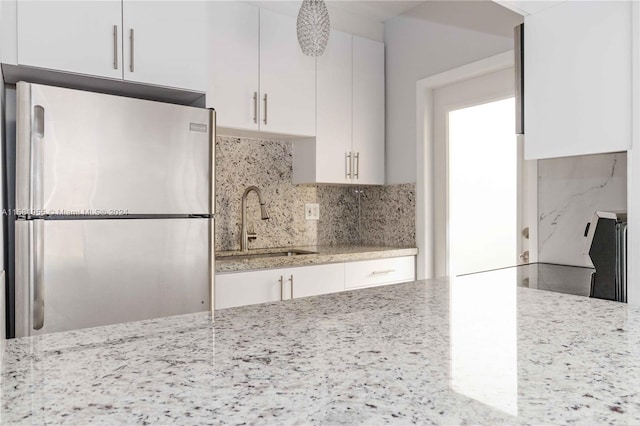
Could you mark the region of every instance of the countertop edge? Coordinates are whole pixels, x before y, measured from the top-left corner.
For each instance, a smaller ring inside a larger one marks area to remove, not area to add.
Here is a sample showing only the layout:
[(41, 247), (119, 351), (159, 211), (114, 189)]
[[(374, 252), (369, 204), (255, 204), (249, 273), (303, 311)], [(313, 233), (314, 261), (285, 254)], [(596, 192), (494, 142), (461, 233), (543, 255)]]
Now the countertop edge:
[(221, 274), (274, 269), (348, 262), (352, 262), (381, 259), (409, 256), (415, 256), (419, 253), (417, 248), (407, 248), (389, 247), (388, 249), (377, 247), (370, 247), (354, 248), (350, 248), (346, 248), (341, 253), (340, 248), (333, 248), (331, 252), (310, 254), (288, 257), (273, 257), (243, 260), (222, 260), (216, 259), (216, 274)]

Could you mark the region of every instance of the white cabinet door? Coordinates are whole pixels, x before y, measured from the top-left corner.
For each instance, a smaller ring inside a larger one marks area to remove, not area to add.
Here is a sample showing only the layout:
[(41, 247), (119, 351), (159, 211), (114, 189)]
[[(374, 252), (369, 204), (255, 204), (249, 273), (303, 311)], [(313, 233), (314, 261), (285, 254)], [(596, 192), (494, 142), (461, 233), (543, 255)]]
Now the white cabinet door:
[(344, 263), (309, 266), (287, 269), (285, 272), (285, 277), (287, 284), (285, 287), (285, 298), (299, 298), (344, 291)]
[(332, 30), (329, 42), (324, 54), (317, 59), (317, 120), (316, 143), (316, 182), (329, 183), (350, 183), (348, 156), (351, 152), (352, 138), (352, 35)]
[(379, 42), (356, 36), (353, 36), (353, 151), (356, 158), (354, 162), (354, 183), (380, 185), (384, 184), (385, 174), (384, 154), (385, 132), (385, 121), (384, 44)]
[(261, 131), (284, 134), (307, 136), (315, 136), (315, 93), (316, 85), (315, 58), (303, 54), (298, 44), (296, 32), (296, 18), (261, 9), (260, 14), (260, 75), (261, 107), (260, 127)]
[(345, 288), (349, 289), (361, 287), (368, 287), (396, 283), (411, 281), (415, 280), (415, 256), (407, 256), (402, 257), (363, 261), (345, 263)]
[(215, 279), (215, 288), (214, 301), (215, 309), (220, 309), (239, 306), (271, 302), (283, 300), (285, 297), (284, 290), (284, 276), (283, 271), (272, 270), (231, 273), (216, 274)]
[(17, 3), (18, 53), (18, 64), (96, 76), (121, 79), (123, 66), (121, 58), (122, 34), (122, 9), (120, 1), (43, 1), (21, 0)]
[(206, 1), (163, 1), (159, 0), (145, 1), (136, 1), (124, 0), (123, 5), (124, 49), (124, 80), (133, 81), (202, 92), (206, 91), (207, 54), (206, 49), (207, 33)]
[(524, 68), (525, 88), (525, 159), (535, 159), (623, 151), (630, 148), (631, 140), (632, 67), (631, 60), (631, 2), (574, 2), (568, 1), (525, 18), (525, 64)]
[(260, 116), (259, 87), (259, 9), (254, 6), (239, 2), (215, 1), (210, 3), (209, 37), (209, 85), (207, 93), (207, 106), (217, 110), (217, 126), (222, 127), (240, 129), (259, 130), (258, 121)]

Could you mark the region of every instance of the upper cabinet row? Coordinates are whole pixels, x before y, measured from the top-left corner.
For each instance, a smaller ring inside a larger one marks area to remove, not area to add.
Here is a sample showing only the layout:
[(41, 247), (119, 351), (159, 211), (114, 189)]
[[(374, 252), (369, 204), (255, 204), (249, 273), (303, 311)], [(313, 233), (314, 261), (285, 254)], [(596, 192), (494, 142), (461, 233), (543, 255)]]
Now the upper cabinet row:
[(206, 93), (206, 106), (216, 109), (219, 134), (279, 137), (284, 136), (294, 138), (294, 179), (295, 183), (384, 184), (385, 101), (384, 96), (384, 43), (333, 30), (325, 53), (317, 58), (304, 55), (298, 43), (295, 17), (281, 14), (240, 1), (144, 1), (136, 0), (69, 1), (18, 0), (15, 5), (17, 47), (14, 61), (19, 65)]
[(206, 88), (206, 42), (207, 38), (206, 3), (200, 2), (107, 0), (103, 1), (28, 1), (17, 1), (17, 63), (22, 65), (96, 76), (204, 92)]
[(525, 158), (536, 159), (624, 151), (631, 148), (632, 107), (632, 2), (623, 1), (601, 2), (580, 2), (566, 1), (525, 17), (524, 36), (524, 68)]
[(316, 84), (315, 58), (304, 55), (298, 45), (295, 18), (239, 2), (220, 2), (211, 2), (211, 32), (209, 89), (207, 93), (207, 106), (217, 109), (217, 126), (228, 129), (255, 131), (301, 136), (315, 136), (316, 116), (315, 112)]
[(316, 59), (302, 54), (296, 35), (296, 19), (240, 2), (212, 2), (209, 89), (207, 93), (207, 106), (217, 109), (217, 124), (222, 133), (228, 132), (232, 134), (244, 131), (288, 135), (301, 138), (294, 143), (294, 183), (370, 184), (384, 184), (385, 101), (384, 96), (384, 43), (333, 30), (325, 53)]

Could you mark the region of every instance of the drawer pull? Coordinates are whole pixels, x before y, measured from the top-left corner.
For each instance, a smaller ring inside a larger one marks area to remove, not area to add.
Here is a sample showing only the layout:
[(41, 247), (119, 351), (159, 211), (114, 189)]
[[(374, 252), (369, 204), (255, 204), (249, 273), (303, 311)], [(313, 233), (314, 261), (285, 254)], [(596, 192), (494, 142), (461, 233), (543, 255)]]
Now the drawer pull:
[(376, 271), (372, 272), (372, 275), (380, 275), (387, 274), (397, 271), (394, 269), (390, 269), (386, 270)]
[(291, 290), (290, 295), (291, 293), (291, 299), (295, 298), (294, 297), (294, 278), (293, 274), (292, 274), (289, 279), (289, 280), (291, 284)]
[(284, 276), (281, 275), (279, 280), (280, 286), (280, 293), (281, 301), (284, 300)]

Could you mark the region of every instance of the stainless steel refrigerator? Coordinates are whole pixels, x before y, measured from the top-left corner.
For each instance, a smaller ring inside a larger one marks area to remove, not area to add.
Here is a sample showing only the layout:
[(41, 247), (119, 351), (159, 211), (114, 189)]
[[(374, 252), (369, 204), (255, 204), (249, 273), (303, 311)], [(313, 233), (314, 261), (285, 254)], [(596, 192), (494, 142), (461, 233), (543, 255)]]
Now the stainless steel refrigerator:
[(15, 333), (17, 337), (209, 310), (212, 305), (214, 270), (214, 222), (215, 112), (211, 110), (25, 83), (17, 83), (17, 102), (15, 188)]

